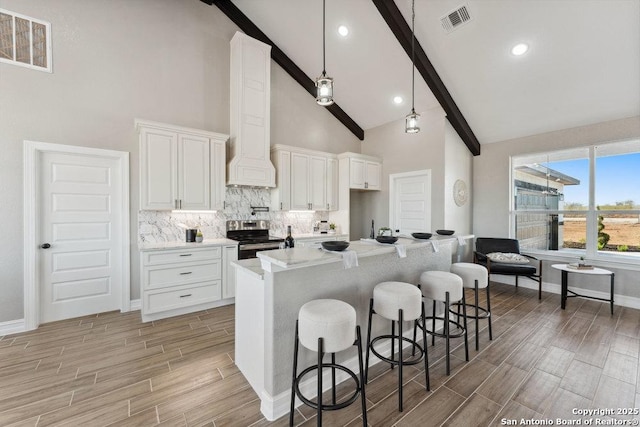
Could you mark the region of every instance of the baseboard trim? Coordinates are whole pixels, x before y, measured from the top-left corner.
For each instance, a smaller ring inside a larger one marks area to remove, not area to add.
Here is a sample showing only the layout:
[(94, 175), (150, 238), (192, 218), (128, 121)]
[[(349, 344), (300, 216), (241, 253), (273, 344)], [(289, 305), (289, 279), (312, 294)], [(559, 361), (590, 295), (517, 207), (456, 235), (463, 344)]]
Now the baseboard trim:
[[(619, 294), (614, 294), (614, 305), (621, 306), (629, 308), (640, 309), (640, 298), (627, 296)], [(568, 289), (590, 297), (609, 299), (611, 294), (608, 292), (597, 291), (570, 286)], [(548, 292), (560, 295), (561, 291), (561, 285), (542, 281), (542, 290)], [(515, 278), (508, 276), (492, 275), (492, 281), (504, 284), (515, 286)], [(530, 289), (538, 290), (538, 283), (530, 280), (519, 280), (519, 287)]]
[(137, 299), (135, 300), (131, 300), (130, 303), (130, 311), (137, 311), (141, 310), (141, 299)]
[(26, 326), (25, 319), (19, 319), (0, 323), (0, 336), (3, 336), (23, 332), (26, 330)]

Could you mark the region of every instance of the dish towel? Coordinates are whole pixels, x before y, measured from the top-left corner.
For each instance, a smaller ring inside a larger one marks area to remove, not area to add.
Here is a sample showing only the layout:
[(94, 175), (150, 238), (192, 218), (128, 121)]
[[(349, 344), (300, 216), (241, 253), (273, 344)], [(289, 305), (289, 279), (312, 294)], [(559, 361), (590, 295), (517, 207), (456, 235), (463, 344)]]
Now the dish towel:
[(430, 242), (432, 246), (434, 252), (438, 252), (439, 250), (438, 244), (437, 241), (433, 240), (430, 241)]
[(343, 265), (344, 269), (348, 269), (354, 267), (358, 267), (358, 259), (357, 254), (355, 251), (351, 250), (346, 250), (341, 252), (342, 257), (343, 261)]
[(406, 245), (402, 244), (396, 244), (395, 246), (399, 258), (404, 258), (407, 256), (406, 253)]
[(457, 236), (458, 243), (461, 247), (462, 246), (466, 245), (466, 239), (465, 239), (461, 236)]

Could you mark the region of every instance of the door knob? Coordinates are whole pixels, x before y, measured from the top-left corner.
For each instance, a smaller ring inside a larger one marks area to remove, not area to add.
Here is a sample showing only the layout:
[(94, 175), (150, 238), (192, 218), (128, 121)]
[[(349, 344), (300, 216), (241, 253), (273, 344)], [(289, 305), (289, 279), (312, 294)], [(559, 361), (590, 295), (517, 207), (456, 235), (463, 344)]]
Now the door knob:
[(45, 243), (40, 246), (43, 249), (47, 249), (51, 247), (52, 246), (48, 243)]

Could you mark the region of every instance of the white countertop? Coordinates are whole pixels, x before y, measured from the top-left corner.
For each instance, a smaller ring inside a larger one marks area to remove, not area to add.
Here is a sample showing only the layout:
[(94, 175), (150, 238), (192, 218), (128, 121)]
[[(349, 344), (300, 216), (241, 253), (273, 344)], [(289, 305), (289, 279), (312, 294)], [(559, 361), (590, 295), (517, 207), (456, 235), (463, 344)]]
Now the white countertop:
[[(262, 261), (262, 268), (267, 271), (275, 271), (283, 269), (298, 268), (337, 262), (342, 262), (342, 252), (331, 252), (320, 249), (307, 247), (297, 247), (290, 249), (263, 251), (257, 253), (258, 258)], [(421, 240), (410, 238), (399, 238), (395, 244), (381, 244), (375, 241), (368, 239), (350, 242), (350, 246), (347, 250), (355, 251), (359, 258), (389, 253), (396, 253), (396, 245), (405, 245), (407, 249), (422, 247), (435, 244), (437, 246), (446, 242), (457, 240), (457, 236), (437, 236), (437, 239)]]
[(257, 279), (262, 280), (263, 278), (264, 271), (261, 265), (261, 260), (257, 258), (248, 259), (232, 261), (231, 265), (237, 268), (242, 268)]
[(150, 250), (179, 249), (190, 249), (204, 247), (221, 246), (238, 245), (237, 241), (225, 238), (220, 238), (218, 239), (205, 239), (202, 243), (177, 241), (163, 242), (147, 242), (138, 245), (139, 250), (143, 251)]
[[(321, 233), (304, 233), (292, 234), (294, 241), (298, 239), (302, 240), (320, 238), (327, 238), (346, 239), (348, 235), (339, 233)], [(277, 236), (283, 238), (287, 236)]]

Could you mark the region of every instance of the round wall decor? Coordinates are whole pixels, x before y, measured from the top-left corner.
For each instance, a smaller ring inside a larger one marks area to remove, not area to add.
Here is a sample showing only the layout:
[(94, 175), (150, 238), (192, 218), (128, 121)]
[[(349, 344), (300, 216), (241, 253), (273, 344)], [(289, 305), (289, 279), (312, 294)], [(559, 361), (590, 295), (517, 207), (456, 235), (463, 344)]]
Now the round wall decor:
[(468, 190), (465, 181), (459, 179), (455, 181), (453, 188), (453, 197), (455, 202), (457, 206), (463, 206), (467, 202), (468, 198)]

